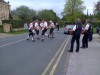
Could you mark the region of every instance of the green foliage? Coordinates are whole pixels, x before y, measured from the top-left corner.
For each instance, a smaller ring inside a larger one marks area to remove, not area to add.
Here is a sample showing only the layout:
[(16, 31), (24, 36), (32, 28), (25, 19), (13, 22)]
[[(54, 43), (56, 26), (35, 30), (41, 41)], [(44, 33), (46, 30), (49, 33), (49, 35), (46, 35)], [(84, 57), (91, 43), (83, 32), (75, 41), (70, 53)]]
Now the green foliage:
[(97, 28), (95, 27), (100, 26), (100, 22), (94, 22), (92, 23), (94, 28)]
[(95, 18), (100, 21), (100, 0), (94, 5), (94, 10)]
[(47, 21), (51, 20), (55, 22), (59, 21), (60, 19), (53, 10), (49, 10), (45, 9), (39, 11), (35, 11), (35, 10), (28, 8), (30, 7), (24, 6), (23, 5), (16, 8), (16, 9), (11, 11), (11, 13), (13, 16), (13, 18), (14, 16), (16, 20), (16, 18), (19, 19), (23, 20), (27, 22), (27, 20), (30, 21), (28, 20), (33, 21), (37, 19), (39, 20), (46, 19)]
[(12, 24), (12, 28), (23, 28), (25, 21), (23, 20), (3, 20), (3, 23), (11, 23)]
[(85, 7), (81, 5), (84, 3), (82, 0), (66, 0), (66, 3), (64, 9), (64, 14), (68, 15), (72, 15), (77, 12), (78, 12), (82, 13), (85, 8)]
[(60, 26), (60, 27), (64, 27), (69, 24), (73, 24), (70, 22), (64, 21), (60, 21), (58, 22)]
[(100, 1), (99, 1), (93, 6), (95, 6), (94, 13), (96, 14), (100, 14)]
[(69, 24), (73, 24), (70, 22), (65, 21), (64, 24), (68, 25)]
[(96, 30), (96, 28), (93, 28), (93, 33), (97, 33)]
[(36, 15), (36, 11), (32, 9), (31, 9), (28, 7), (23, 5), (18, 7), (10, 13), (12, 13), (12, 14), (19, 17), (19, 19), (24, 19), (22, 20), (29, 19), (34, 19), (32, 18)]
[(24, 26), (24, 20), (11, 20), (12, 28), (23, 28)]
[(83, 11), (85, 8), (86, 7), (81, 4), (85, 3), (81, 0), (66, 0), (66, 3), (64, 9), (63, 15), (64, 15), (63, 19), (70, 22), (74, 22), (76, 19), (82, 15), (83, 15)]
[(14, 35), (26, 33), (29, 31), (25, 30), (21, 30), (19, 31), (15, 31), (7, 33), (9, 34), (13, 34)]
[(3, 26), (0, 26), (0, 32), (3, 32)]
[(38, 12), (38, 18), (39, 20), (46, 19), (47, 21), (52, 20), (53, 21), (57, 21), (58, 18), (56, 14), (53, 10), (49, 10), (45, 9)]
[(59, 21), (58, 24), (59, 22), (60, 27), (65, 27), (65, 25), (63, 21)]
[(2, 20), (2, 23), (10, 23), (10, 20)]
[(77, 18), (80, 17), (80, 18), (84, 15), (80, 13), (74, 13), (73, 16), (69, 15), (67, 15), (63, 16), (63, 20), (66, 21), (73, 23), (74, 23)]

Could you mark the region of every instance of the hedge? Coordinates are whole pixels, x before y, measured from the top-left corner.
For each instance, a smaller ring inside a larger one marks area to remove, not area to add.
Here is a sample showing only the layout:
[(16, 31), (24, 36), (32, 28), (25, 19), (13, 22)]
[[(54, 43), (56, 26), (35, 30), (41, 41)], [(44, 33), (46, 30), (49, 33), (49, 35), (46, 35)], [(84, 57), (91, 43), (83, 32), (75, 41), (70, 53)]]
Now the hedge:
[(26, 23), (30, 24), (29, 23), (33, 21), (29, 19), (28, 19), (24, 20), (3, 20), (3, 23), (11, 23), (12, 24), (12, 28), (23, 28), (24, 27), (24, 23), (28, 22)]
[(12, 28), (23, 28), (24, 26), (24, 21), (22, 20), (11, 20)]
[(11, 23), (12, 24), (12, 28), (23, 28), (24, 24), (24, 20), (3, 20), (3, 23)]

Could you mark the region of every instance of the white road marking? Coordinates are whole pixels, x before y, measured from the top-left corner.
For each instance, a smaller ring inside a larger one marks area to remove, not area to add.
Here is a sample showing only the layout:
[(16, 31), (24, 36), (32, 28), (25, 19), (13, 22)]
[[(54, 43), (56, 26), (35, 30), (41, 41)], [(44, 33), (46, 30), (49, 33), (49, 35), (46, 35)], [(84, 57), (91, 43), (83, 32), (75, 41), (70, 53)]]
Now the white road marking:
[(27, 39), (23, 39), (13, 42), (5, 44), (0, 46), (1, 47), (7, 46), (13, 44), (26, 40)]

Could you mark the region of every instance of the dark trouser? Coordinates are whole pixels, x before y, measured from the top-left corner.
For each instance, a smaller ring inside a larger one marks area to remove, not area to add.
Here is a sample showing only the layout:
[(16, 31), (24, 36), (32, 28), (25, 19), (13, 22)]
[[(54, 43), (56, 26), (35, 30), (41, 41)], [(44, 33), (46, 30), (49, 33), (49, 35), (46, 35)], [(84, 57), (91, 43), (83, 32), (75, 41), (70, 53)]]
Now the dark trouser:
[(84, 34), (82, 41), (82, 47), (85, 47), (83, 48), (87, 47), (88, 49), (88, 34)]
[(77, 51), (79, 51), (80, 43), (80, 35), (76, 36), (77, 35), (73, 35), (71, 41), (71, 46), (70, 51), (73, 51), (73, 48), (75, 40), (76, 40), (76, 45), (77, 43), (76, 50)]
[(32, 36), (33, 38), (33, 33), (31, 29), (29, 29), (29, 36)]
[(42, 35), (44, 35), (46, 33), (47, 29), (43, 29), (42, 32), (41, 36)]
[(48, 36), (49, 36), (51, 37), (49, 38), (54, 37), (54, 31), (53, 33), (54, 29), (55, 28), (50, 28), (50, 31)]
[(51, 34), (49, 35), (52, 35), (54, 30), (54, 28), (51, 28), (49, 33)]
[(43, 29), (42, 32), (41, 36), (42, 34), (42, 40), (44, 40), (44, 34), (46, 33), (47, 29)]
[(57, 31), (59, 31), (59, 25), (57, 25)]
[(39, 30), (35, 30), (37, 35), (39, 35)]
[(92, 35), (94, 34), (90, 33), (89, 32), (88, 40), (91, 41), (92, 41)]
[(57, 31), (59, 31), (59, 27), (57, 27)]

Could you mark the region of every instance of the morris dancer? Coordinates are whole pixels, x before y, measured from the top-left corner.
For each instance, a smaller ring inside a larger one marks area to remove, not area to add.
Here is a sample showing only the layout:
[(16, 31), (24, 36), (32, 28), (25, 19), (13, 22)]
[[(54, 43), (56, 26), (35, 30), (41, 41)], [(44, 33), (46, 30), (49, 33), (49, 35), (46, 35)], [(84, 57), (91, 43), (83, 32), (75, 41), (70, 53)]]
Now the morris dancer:
[(42, 34), (42, 41), (44, 41), (44, 36), (47, 30), (48, 26), (47, 21), (45, 21), (44, 18), (40, 24), (42, 32), (41, 36)]
[(34, 37), (33, 37), (35, 34), (33, 28), (33, 23), (30, 23), (29, 26), (28, 30), (29, 28), (29, 34), (27, 38), (28, 41), (30, 37), (31, 36), (32, 36), (32, 40), (34, 43)]

